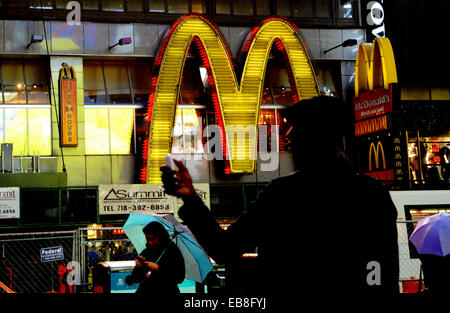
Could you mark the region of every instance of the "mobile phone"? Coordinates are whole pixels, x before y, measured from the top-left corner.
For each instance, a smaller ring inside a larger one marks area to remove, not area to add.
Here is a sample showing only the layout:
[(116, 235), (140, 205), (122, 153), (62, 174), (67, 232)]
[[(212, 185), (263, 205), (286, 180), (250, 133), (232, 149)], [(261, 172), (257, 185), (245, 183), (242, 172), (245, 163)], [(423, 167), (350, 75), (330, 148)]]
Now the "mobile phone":
[(165, 158), (166, 164), (171, 170), (175, 170), (175, 166), (172, 155), (170, 154), (171, 153), (167, 154)]

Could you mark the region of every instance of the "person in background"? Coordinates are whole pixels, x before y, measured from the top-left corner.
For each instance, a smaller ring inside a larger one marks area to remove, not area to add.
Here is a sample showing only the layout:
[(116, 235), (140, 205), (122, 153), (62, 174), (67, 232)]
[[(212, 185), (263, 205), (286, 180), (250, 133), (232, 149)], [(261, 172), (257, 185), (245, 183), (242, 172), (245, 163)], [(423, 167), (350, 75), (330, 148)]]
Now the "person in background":
[[(397, 212), (389, 193), (377, 179), (358, 173), (344, 157), (344, 136), (348, 139), (353, 132), (352, 110), (336, 97), (320, 96), (298, 102), (285, 111), (285, 116), (293, 127), (289, 134), (296, 170), (292, 174), (274, 179), (258, 196), (256, 200), (226, 231), (222, 230), (210, 211), (196, 194), (190, 175), (183, 163), (175, 160), (178, 170), (171, 170), (168, 166), (161, 167), (162, 179), (166, 193), (180, 197), (184, 202), (178, 213), (206, 251), (217, 263), (226, 265), (231, 278), (227, 283), (231, 288), (229, 292), (243, 291), (248, 294), (273, 296), (276, 304), (296, 303), (300, 296), (304, 300), (311, 299), (307, 296), (321, 295), (326, 298), (331, 296), (384, 295), (398, 294), (399, 290), (398, 274), (399, 268), (396, 220)], [(249, 247), (257, 247), (258, 256), (252, 269), (234, 271), (242, 261), (241, 254)]]
[(165, 297), (171, 297), (179, 294), (178, 284), (184, 281), (185, 273), (185, 268), (183, 256), (176, 245), (171, 241), (167, 232), (162, 224), (158, 222), (151, 222), (143, 229), (147, 242), (146, 247), (136, 259), (136, 265), (132, 272), (132, 274), (126, 277), (126, 283), (130, 285), (134, 283), (140, 283), (136, 293), (154, 296), (161, 295)]

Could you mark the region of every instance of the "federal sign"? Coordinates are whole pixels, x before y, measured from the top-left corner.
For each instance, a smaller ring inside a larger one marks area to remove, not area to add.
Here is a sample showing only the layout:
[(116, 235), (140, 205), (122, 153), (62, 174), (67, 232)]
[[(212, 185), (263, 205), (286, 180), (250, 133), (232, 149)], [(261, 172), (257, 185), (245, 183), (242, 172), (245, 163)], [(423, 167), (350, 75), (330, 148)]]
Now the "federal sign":
[(173, 197), (168, 196), (164, 191), (164, 188), (159, 184), (123, 184), (119, 185), (99, 185), (99, 214), (103, 215), (114, 214), (128, 214), (133, 212), (173, 213), (174, 205)]
[(5, 188), (0, 188), (0, 219), (16, 218), (20, 218), (20, 187), (7, 187)]
[(41, 261), (44, 262), (55, 261), (64, 259), (64, 254), (63, 247), (61, 246), (54, 246), (56, 247), (41, 248), (40, 251)]

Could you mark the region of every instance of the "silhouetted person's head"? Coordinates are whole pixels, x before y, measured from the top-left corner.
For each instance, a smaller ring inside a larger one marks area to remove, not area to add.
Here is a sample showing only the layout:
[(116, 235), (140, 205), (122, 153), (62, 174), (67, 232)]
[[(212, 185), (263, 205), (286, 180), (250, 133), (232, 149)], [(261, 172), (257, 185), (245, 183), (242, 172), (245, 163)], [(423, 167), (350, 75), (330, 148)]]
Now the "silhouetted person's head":
[(302, 169), (307, 169), (315, 166), (313, 165), (324, 166), (333, 162), (343, 149), (344, 145), (344, 141), (343, 137), (352, 134), (353, 129), (351, 108), (345, 105), (343, 101), (336, 97), (328, 96), (318, 96), (300, 101), (292, 105), (285, 111), (284, 115), (288, 122), (293, 126), (288, 136), (293, 151), (296, 167)]
[(143, 231), (145, 235), (147, 243), (146, 246), (151, 249), (156, 250), (160, 248), (164, 248), (167, 244), (170, 239), (168, 233), (165, 228), (161, 223), (154, 221), (155, 222), (151, 222), (144, 227)]

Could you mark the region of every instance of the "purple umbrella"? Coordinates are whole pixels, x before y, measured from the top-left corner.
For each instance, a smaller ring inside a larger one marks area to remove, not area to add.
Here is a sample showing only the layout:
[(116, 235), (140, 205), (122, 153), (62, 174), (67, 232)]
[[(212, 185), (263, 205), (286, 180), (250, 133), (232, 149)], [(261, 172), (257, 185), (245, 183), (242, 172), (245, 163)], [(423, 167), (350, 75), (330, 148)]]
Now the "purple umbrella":
[(440, 256), (445, 256), (450, 254), (450, 214), (442, 212), (424, 218), (419, 221), (414, 231), (409, 239), (415, 246), (419, 254), (430, 254)]

